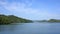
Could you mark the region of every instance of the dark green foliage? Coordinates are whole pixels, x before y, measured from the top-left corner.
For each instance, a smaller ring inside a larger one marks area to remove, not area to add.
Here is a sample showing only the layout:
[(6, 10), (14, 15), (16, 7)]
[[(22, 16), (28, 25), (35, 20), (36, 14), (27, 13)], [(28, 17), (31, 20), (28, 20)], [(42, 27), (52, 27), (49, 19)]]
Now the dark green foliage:
[(25, 23), (31, 22), (33, 21), (29, 20), (17, 17), (13, 15), (5, 16), (7, 15), (0, 15), (0, 24), (6, 24), (17, 23)]
[(48, 22), (60, 22), (60, 20), (55, 19), (52, 19), (48, 20)]
[(37, 22), (45, 22), (56, 23), (56, 22), (60, 23), (60, 20), (56, 19), (50, 19), (48, 20), (39, 20), (41, 21), (38, 20)]

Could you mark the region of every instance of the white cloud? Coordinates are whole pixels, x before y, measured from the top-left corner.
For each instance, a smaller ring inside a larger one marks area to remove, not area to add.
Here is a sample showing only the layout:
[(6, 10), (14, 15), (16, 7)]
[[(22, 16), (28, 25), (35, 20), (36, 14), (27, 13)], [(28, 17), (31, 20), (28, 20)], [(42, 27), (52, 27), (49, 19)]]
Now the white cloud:
[[(32, 2), (26, 1), (26, 3), (15, 2), (9, 3), (9, 2), (5, 0), (6, 1), (0, 1), (0, 4), (3, 8), (4, 6), (4, 10), (5, 9), (12, 12), (20, 13), (24, 13), (25, 16), (25, 14), (28, 15), (33, 15), (33, 16), (38, 18), (39, 17), (43, 18), (41, 19), (45, 18), (49, 18), (56, 17), (56, 15), (52, 14), (51, 14), (46, 10), (42, 11), (44, 10), (37, 9), (33, 9), (33, 8), (29, 6), (32, 6)], [(53, 17), (53, 15), (54, 15), (54, 16)]]
[(15, 2), (11, 3), (7, 2), (4, 2), (0, 1), (0, 5), (1, 5), (7, 10), (17, 12), (26, 12), (24, 13), (29, 14), (33, 13), (33, 14), (38, 12), (39, 14), (38, 10), (30, 8), (29, 8), (26, 6), (28, 5), (30, 7), (32, 4), (33, 3), (29, 3), (28, 2), (27, 0), (26, 3), (28, 3), (27, 5), (25, 3), (21, 3), (17, 2), (19, 3)]

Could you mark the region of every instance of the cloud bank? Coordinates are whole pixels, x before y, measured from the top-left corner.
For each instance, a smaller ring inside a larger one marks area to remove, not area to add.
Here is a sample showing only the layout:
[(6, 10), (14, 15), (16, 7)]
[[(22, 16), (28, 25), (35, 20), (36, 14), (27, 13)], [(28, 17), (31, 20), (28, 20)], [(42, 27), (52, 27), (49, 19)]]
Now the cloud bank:
[[(21, 17), (34, 20), (35, 19), (45, 19), (52, 18), (56, 17), (56, 14), (49, 14), (51, 13), (47, 11), (49, 10), (42, 10), (38, 9), (34, 8), (36, 9), (32, 8), (33, 2), (34, 0), (29, 1), (31, 0), (24, 0), (26, 1), (22, 0), (21, 1), (20, 3), (18, 0), (15, 0), (13, 1), (11, 0), (11, 3), (9, 0), (0, 0), (0, 7), (1, 7), (6, 10), (3, 11), (7, 10), (9, 10), (5, 12), (13, 12), (13, 14), (18, 16)], [(0, 12), (2, 12), (1, 10)], [(53, 15), (54, 15), (54, 16), (53, 17)], [(58, 15), (57, 14), (57, 16), (58, 16)]]

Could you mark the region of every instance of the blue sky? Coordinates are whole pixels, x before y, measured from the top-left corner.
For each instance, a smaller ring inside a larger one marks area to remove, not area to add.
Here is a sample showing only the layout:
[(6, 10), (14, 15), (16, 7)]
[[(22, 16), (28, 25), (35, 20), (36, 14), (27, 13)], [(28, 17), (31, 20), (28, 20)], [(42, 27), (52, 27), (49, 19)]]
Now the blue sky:
[(10, 15), (14, 15), (20, 17), (33, 20), (38, 20), (49, 19), (53, 19), (51, 18), (56, 19), (60, 19), (60, 0), (0, 0), (0, 14)]

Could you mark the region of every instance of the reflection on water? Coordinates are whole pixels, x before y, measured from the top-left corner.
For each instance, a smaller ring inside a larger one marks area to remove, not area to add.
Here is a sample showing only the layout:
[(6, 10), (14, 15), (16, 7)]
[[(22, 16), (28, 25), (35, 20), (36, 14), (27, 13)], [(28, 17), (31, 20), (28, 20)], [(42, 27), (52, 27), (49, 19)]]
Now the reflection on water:
[(15, 30), (15, 27), (17, 26), (13, 25), (7, 25), (9, 26), (5, 25), (1, 25), (3, 26), (0, 26), (0, 31), (6, 31), (10, 30), (11, 31)]
[[(16, 30), (16, 28), (20, 25), (23, 25), (21, 24), (12, 24), (8, 25), (0, 25), (0, 31), (9, 31), (7, 30), (12, 31)], [(22, 27), (23, 26), (21, 26), (21, 27)]]
[(21, 23), (19, 24), (20, 23), (16, 24), (6, 25), (0, 25), (0, 34), (60, 34), (60, 23)]

